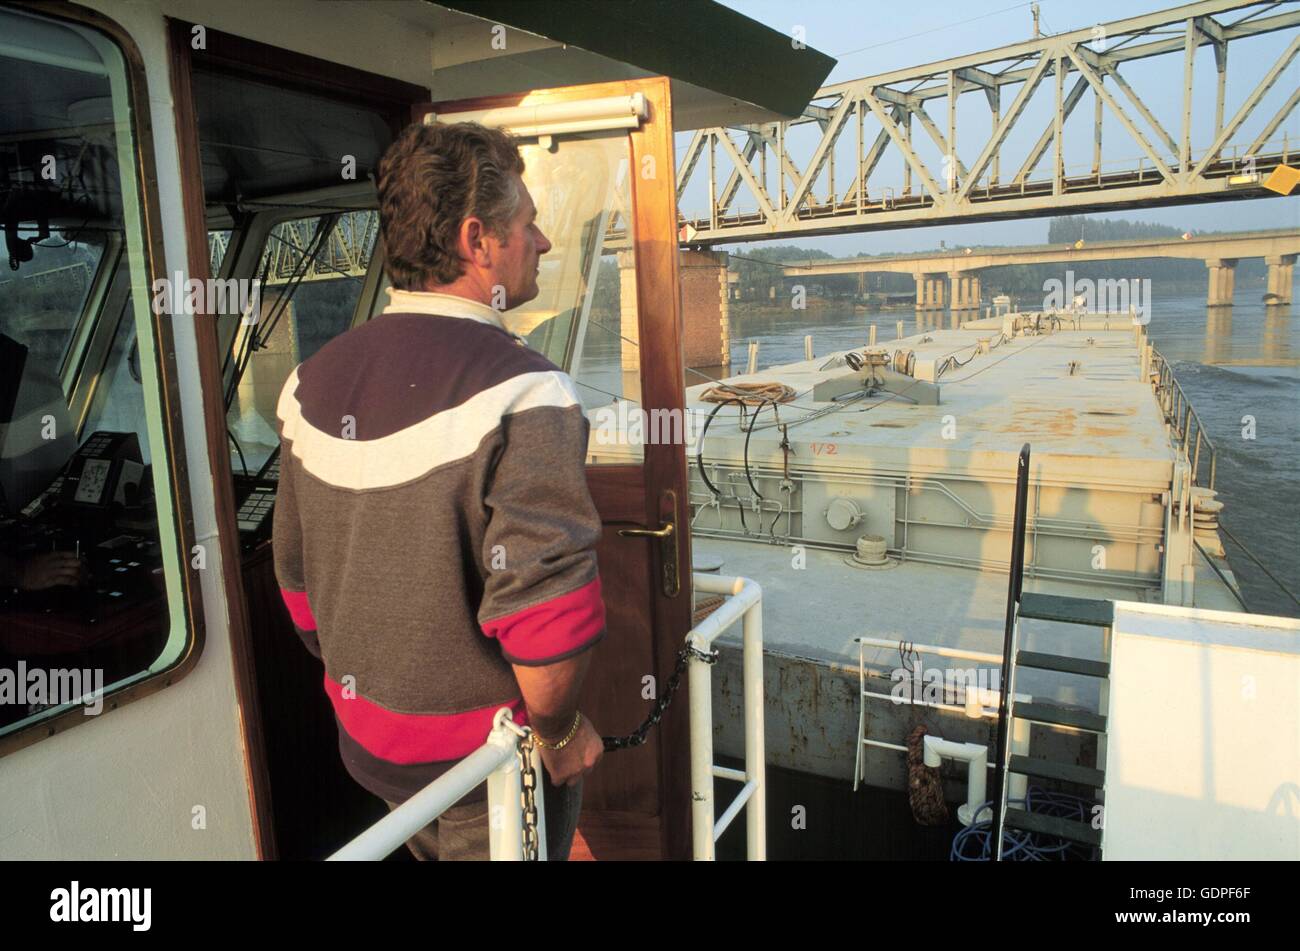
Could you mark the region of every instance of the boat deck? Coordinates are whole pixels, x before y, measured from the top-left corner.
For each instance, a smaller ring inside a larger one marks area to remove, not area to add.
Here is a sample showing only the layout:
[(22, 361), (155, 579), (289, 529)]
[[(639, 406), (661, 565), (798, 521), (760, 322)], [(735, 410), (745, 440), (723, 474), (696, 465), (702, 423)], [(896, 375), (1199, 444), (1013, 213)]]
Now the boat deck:
[[(748, 577), (761, 585), (764, 651), (812, 660), (817, 664), (857, 674), (859, 636), (1001, 655), (1007, 596), (1006, 573), (907, 561), (886, 569), (864, 569), (848, 565), (845, 553), (808, 548), (803, 552), (804, 568), (795, 568), (790, 547), (696, 536), (692, 544), (696, 565), (721, 563), (718, 574)], [(1099, 629), (1041, 620), (1023, 622), (1021, 649), (1098, 660), (1103, 659)], [(1025, 668), (1018, 685), (1021, 691), (1071, 704), (1088, 704), (1096, 693), (1084, 679)], [(1158, 604), (1158, 591), (1138, 592), (1122, 587), (1025, 578), (1023, 591)], [(1197, 567), (1197, 607), (1221, 610), (1240, 610), (1202, 558)], [(900, 666), (896, 648), (867, 648), (864, 663), (879, 670), (889, 671)], [(937, 667), (972, 667), (976, 663), (923, 654), (923, 663)], [(724, 649), (741, 649), (741, 628), (736, 624), (717, 641)]]
[[(972, 477), (1005, 477), (1022, 445), (1032, 443), (1037, 479), (1091, 471), (1097, 484), (1167, 485), (1177, 455), (1148, 382), (1140, 380), (1140, 360), (1131, 324), (1111, 322), (1109, 330), (1098, 327), (1014, 338), (941, 376), (939, 405), (918, 405), (906, 397), (884, 392), (790, 428), (798, 466), (814, 463), (820, 471), (853, 470), (867, 465), (878, 471), (963, 472)], [(786, 383), (799, 395), (781, 408), (781, 420), (787, 423), (828, 404), (812, 402), (814, 385), (852, 372), (844, 366), (821, 369), (828, 356), (728, 377), (726, 383)], [(958, 329), (935, 329), (882, 344), (887, 350), (911, 349), (919, 362), (954, 356), (966, 361), (982, 339), (997, 338), (1001, 323), (977, 320)], [(739, 407), (724, 405), (708, 432), (706, 452), (710, 460), (732, 456), (739, 443), (736, 425)], [(750, 439), (749, 462), (767, 465), (780, 460), (778, 429), (758, 429)], [(687, 388), (687, 406), (697, 414), (711, 412), (716, 404), (699, 398), (714, 384), (705, 383)], [(773, 422), (771, 405), (764, 408), (759, 424)]]
[[(1007, 596), (1007, 574), (909, 561), (888, 569), (874, 570), (848, 566), (844, 553), (807, 549), (805, 567), (794, 568), (789, 547), (698, 537), (692, 543), (697, 564), (708, 558), (722, 562), (719, 574), (749, 577), (762, 585), (763, 636), (765, 651), (809, 659), (819, 664), (857, 673), (859, 636), (1001, 655)], [(1097, 660), (1102, 658), (1100, 631), (1086, 627), (1038, 621), (1026, 622), (1022, 648)], [(1097, 585), (1041, 584), (1026, 578), (1024, 590), (1085, 597), (1134, 600), (1134, 592), (1118, 587), (1104, 592)], [(1059, 686), (1059, 674), (1025, 670), (1021, 686), (1027, 692), (1046, 696)], [(863, 658), (868, 665), (887, 672), (900, 666), (897, 648), (867, 648)], [(947, 668), (989, 665), (922, 654), (924, 665)], [(741, 630), (738, 624), (719, 639), (724, 648), (741, 648)], [(1063, 702), (1085, 702), (1067, 692), (1056, 694)]]

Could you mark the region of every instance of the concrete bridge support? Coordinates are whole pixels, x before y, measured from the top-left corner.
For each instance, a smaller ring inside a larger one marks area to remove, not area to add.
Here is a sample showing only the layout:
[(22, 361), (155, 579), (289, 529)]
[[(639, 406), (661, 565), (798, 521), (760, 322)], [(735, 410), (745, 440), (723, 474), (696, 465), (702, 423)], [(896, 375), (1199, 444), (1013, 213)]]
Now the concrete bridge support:
[(980, 303), (979, 278), (972, 275), (960, 273), (949, 273), (948, 280), (951, 287), (950, 306), (953, 311), (959, 310), (977, 309)]
[(946, 282), (945, 278), (929, 274), (915, 274), (916, 288), (916, 310), (929, 310), (942, 309), (944, 305), (944, 287)]
[(1205, 260), (1208, 271), (1208, 289), (1207, 302), (1208, 306), (1232, 306), (1234, 293), (1236, 259), (1228, 259), (1219, 258)]
[(726, 367), (729, 363), (729, 306), (728, 255), (724, 252), (687, 250), (680, 252), (679, 264), (683, 311), (683, 346), (685, 367)]
[(1267, 279), (1267, 303), (1290, 304), (1293, 296), (1294, 266), (1298, 255), (1281, 255), (1264, 258), (1268, 266)]

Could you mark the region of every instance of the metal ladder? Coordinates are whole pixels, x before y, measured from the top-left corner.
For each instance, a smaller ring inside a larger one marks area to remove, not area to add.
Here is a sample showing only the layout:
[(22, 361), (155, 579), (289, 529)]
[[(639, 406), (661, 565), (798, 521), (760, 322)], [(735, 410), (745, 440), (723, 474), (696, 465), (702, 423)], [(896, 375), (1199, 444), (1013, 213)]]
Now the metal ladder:
[[(1022, 592), (1030, 445), (1025, 444), (1019, 454), (1007, 609), (1002, 661), (992, 823), (995, 861), (1002, 861), (1004, 829), (1049, 835), (1100, 849), (1101, 831), (1088, 822), (1038, 814), (1009, 806), (1008, 795), (1010, 776), (1016, 774), (1077, 784), (1097, 790), (1099, 800), (1104, 794), (1105, 777), (1102, 769), (1009, 753), (1009, 743), (1014, 719), (1098, 735), (1098, 763), (1105, 762), (1106, 716), (1043, 702), (1015, 702), (1015, 674), (1020, 667), (1054, 671), (1099, 679), (1102, 710), (1107, 709), (1111, 634), (1114, 615), (1113, 602)], [(1039, 619), (1102, 628), (1103, 662), (1019, 649), (1021, 619)]]

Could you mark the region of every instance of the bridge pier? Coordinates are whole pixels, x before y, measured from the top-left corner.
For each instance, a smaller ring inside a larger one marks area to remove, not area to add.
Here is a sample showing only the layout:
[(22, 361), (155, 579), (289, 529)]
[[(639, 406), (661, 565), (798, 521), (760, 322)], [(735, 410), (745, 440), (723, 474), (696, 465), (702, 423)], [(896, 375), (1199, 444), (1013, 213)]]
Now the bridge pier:
[(1208, 271), (1208, 283), (1207, 306), (1232, 306), (1234, 292), (1236, 259), (1217, 258), (1205, 260)]
[(955, 311), (960, 310), (977, 309), (980, 301), (979, 278), (971, 275), (956, 272), (948, 274), (948, 280), (951, 287), (951, 309)]
[(729, 366), (729, 310), (730, 288), (728, 281), (728, 255), (724, 252), (685, 250), (679, 253), (679, 266), (683, 313), (683, 338), (684, 366), (696, 368), (716, 368)]
[(1293, 295), (1294, 266), (1298, 255), (1292, 254), (1266, 257), (1264, 262), (1268, 265), (1266, 302), (1274, 304), (1291, 304)]
[(946, 278), (922, 273), (914, 275), (917, 290), (916, 301), (916, 310), (930, 310), (943, 309), (944, 303)]

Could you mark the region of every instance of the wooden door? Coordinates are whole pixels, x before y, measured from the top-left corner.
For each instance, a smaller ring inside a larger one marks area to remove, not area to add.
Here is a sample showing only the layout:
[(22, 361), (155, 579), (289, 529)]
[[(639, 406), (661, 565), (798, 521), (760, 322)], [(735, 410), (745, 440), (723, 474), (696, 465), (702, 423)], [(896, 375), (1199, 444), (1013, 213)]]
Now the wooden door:
[[(593, 424), (587, 472), (589, 487), (605, 528), (598, 554), (608, 625), (607, 637), (597, 648), (585, 683), (582, 710), (604, 735), (627, 734), (640, 724), (667, 683), (691, 622), (686, 460), (682, 440), (685, 428), (674, 157), (669, 81), (656, 77), (433, 104), (417, 109), (417, 120), (432, 112), (442, 121), (457, 121), (465, 115), (518, 132), (526, 165), (524, 177), (539, 211), (538, 224), (555, 246), (544, 259), (539, 299), (504, 315), (508, 326), (565, 368), (574, 379)], [(643, 747), (608, 753), (584, 788), (584, 806), (573, 857), (685, 859), (691, 857), (687, 689), (684, 680), (673, 703)], [(629, 99), (641, 114), (632, 127), (548, 135), (545, 117), (537, 135), (521, 127), (519, 113), (501, 113), (514, 107), (550, 107), (615, 101)], [(624, 428), (639, 412), (660, 438), (609, 441), (610, 431)], [(661, 530), (672, 523), (667, 539), (619, 533)]]

